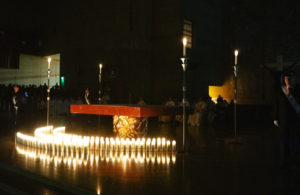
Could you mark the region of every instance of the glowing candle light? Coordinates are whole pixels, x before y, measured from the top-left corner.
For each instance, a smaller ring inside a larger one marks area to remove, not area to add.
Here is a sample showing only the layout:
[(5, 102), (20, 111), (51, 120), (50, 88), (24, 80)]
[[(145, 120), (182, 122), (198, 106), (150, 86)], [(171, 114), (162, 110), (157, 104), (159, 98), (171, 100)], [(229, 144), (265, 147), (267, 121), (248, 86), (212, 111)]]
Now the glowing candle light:
[[(34, 136), (29, 136), (19, 133), (16, 134), (16, 144), (20, 143), (28, 149), (27, 155), (32, 158), (41, 156), (40, 159), (44, 159), (48, 162), (52, 161), (56, 165), (61, 162), (67, 163), (67, 157), (70, 151), (73, 158), (72, 149), (73, 147), (76, 152), (76, 163), (82, 164), (82, 162), (90, 160), (91, 166), (94, 164), (92, 159), (96, 158), (95, 161), (98, 161), (99, 157), (99, 153), (95, 152), (97, 147), (102, 143), (104, 151), (100, 150), (100, 153), (101, 160), (105, 160), (114, 162), (128, 159), (129, 164), (131, 161), (138, 163), (150, 162), (150, 161), (164, 164), (172, 162), (175, 163), (176, 159), (175, 153), (176, 149), (176, 140), (171, 141), (160, 137), (151, 139), (139, 138), (135, 139), (113, 138), (94, 137), (84, 136), (85, 137), (69, 134), (65, 134), (63, 129), (57, 128), (53, 130), (53, 134), (50, 130), (51, 126), (46, 128), (40, 128), (35, 131)], [(165, 151), (169, 150), (172, 150), (172, 157), (166, 155)], [(40, 144), (42, 150), (37, 150)], [(163, 152), (158, 155), (155, 151)], [(49, 153), (52, 152), (53, 156)], [(124, 148), (126, 153), (124, 153)]]
[(163, 164), (165, 164), (166, 160), (166, 158), (164, 154), (163, 153), (161, 157), (162, 163)]
[(141, 150), (145, 150), (146, 139), (144, 138), (142, 138), (140, 145), (141, 143)]
[(150, 149), (151, 139), (149, 137), (147, 140), (146, 147), (146, 151), (149, 151)]
[(136, 143), (134, 138), (132, 138), (131, 141), (131, 151), (135, 151), (136, 150), (135, 145), (136, 147)]
[(105, 146), (106, 148), (104, 149), (109, 150), (109, 146), (110, 142), (109, 144), (109, 138), (106, 138), (105, 141)]
[(157, 151), (160, 151), (161, 149), (161, 139), (159, 137), (157, 140)]
[(95, 140), (95, 151), (98, 150), (99, 150), (99, 145), (100, 141), (99, 137), (96, 137)]
[(176, 160), (176, 156), (172, 154), (172, 163), (175, 164)]
[(152, 140), (151, 147), (151, 151), (155, 150), (156, 140), (154, 137)]
[(94, 143), (95, 145), (95, 138), (92, 136), (90, 139), (90, 148), (88, 149), (93, 150), (94, 150), (94, 145), (95, 147)]
[(235, 65), (237, 65), (238, 59), (238, 52), (239, 54), (238, 50), (236, 50), (234, 51), (235, 59)]
[(110, 150), (114, 150), (115, 148), (115, 141), (112, 137), (110, 140), (111, 145)]
[(103, 137), (101, 137), (100, 141), (101, 143), (100, 150), (104, 150), (104, 148), (105, 142)]
[(167, 144), (167, 151), (171, 150), (170, 149), (170, 141), (168, 139)]
[(120, 148), (121, 146), (121, 152), (120, 150), (121, 154), (124, 152), (126, 145), (124, 138), (121, 138), (121, 144)]
[(135, 143), (135, 147), (137, 148), (137, 151), (140, 151), (141, 147), (140, 149), (140, 141), (141, 143), (140, 138), (138, 138)]
[(129, 138), (126, 138), (125, 145), (126, 143), (126, 152), (129, 152), (129, 148), (130, 142)]
[(174, 139), (172, 142), (172, 150), (175, 151), (176, 149), (176, 141)]
[(140, 142), (140, 144), (139, 148), (140, 152), (144, 150), (145, 140), (146, 139), (142, 139)]
[(82, 154), (87, 154), (89, 150), (89, 137), (85, 137), (84, 142), (84, 151), (83, 149), (84, 153)]
[(162, 151), (163, 151), (166, 149), (165, 144), (166, 146), (166, 142), (165, 138), (162, 138)]
[(51, 57), (49, 57), (48, 60), (48, 69), (50, 69), (51, 63)]
[(186, 49), (187, 39), (185, 36), (182, 41), (183, 41), (183, 57), (187, 56), (186, 55)]
[(120, 139), (118, 138), (116, 138), (116, 150), (119, 151), (120, 151)]
[(167, 164), (171, 163), (170, 162), (170, 157), (168, 156), (167, 155), (166, 160)]

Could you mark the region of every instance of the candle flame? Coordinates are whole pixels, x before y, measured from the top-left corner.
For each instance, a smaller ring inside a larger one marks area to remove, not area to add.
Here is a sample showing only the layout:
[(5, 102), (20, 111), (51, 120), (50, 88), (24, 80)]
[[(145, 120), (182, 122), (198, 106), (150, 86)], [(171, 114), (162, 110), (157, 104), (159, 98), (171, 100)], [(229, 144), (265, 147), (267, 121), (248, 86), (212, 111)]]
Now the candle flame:
[(51, 57), (48, 58), (48, 63), (51, 63)]
[(99, 69), (102, 69), (103, 65), (101, 64), (99, 64)]
[(187, 38), (185, 36), (183, 39), (183, 45), (186, 46), (187, 42)]
[(239, 51), (237, 50), (236, 49), (234, 53), (236, 57), (237, 56), (238, 56)]

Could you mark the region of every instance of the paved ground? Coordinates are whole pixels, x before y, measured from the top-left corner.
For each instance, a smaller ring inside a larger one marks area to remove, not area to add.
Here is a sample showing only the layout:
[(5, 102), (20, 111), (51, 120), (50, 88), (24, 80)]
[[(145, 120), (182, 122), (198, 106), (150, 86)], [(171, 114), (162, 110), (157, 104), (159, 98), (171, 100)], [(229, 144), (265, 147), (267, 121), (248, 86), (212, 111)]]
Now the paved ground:
[[(103, 159), (96, 162), (95, 160), (75, 166), (71, 163), (58, 162), (54, 160), (49, 161), (38, 158), (33, 158), (17, 152), (13, 139), (8, 132), (9, 127), (7, 123), (8, 119), (6, 115), (2, 113), (1, 117), (0, 160), (0, 193), (25, 194), (123, 194), (256, 194), (300, 194), (300, 177), (299, 166), (292, 170), (281, 171), (278, 167), (278, 140), (276, 130), (264, 124), (252, 124), (240, 125), (238, 133), (243, 144), (231, 144), (233, 132), (229, 121), (223, 121), (222, 125), (208, 125), (198, 128), (188, 128), (187, 143), (188, 153), (176, 153), (175, 160), (168, 163), (162, 163), (163, 155), (159, 161), (141, 163), (132, 161), (126, 163)], [(90, 134), (112, 135), (111, 119), (107, 117), (101, 117), (100, 124), (97, 117), (73, 116), (67, 116), (55, 117), (55, 125), (65, 124), (68, 131)], [(148, 135), (153, 136), (160, 135), (176, 139), (180, 148), (182, 137), (181, 126), (177, 124), (161, 124), (151, 118)], [(43, 124), (42, 115), (31, 116), (31, 119), (26, 120), (22, 127), (22, 131), (30, 131)]]

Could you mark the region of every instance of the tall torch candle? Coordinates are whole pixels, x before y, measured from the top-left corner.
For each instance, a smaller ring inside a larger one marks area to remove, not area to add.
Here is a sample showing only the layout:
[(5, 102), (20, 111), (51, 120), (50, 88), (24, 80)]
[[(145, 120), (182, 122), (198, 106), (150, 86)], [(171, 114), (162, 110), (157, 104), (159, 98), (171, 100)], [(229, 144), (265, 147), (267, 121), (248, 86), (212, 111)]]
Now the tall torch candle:
[(238, 51), (239, 50), (235, 50), (234, 54), (235, 56), (235, 65), (237, 65)]
[(49, 57), (48, 60), (48, 69), (50, 69), (51, 63), (51, 57)]
[(186, 48), (187, 40), (184, 36), (183, 41), (183, 57), (187, 56), (186, 55)]

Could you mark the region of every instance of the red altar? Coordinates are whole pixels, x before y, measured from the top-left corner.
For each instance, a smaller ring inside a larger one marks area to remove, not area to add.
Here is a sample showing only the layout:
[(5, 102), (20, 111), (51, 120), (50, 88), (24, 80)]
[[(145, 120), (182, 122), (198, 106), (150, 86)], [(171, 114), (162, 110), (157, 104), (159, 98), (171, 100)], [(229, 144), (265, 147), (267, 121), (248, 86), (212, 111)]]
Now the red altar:
[(71, 113), (84, 114), (107, 115), (113, 115), (113, 130), (115, 135), (119, 137), (128, 137), (130, 138), (144, 136), (144, 131), (147, 127), (147, 121), (146, 117), (153, 117), (167, 115), (175, 115), (181, 113), (181, 107), (154, 106), (120, 105), (71, 105), (70, 110)]

